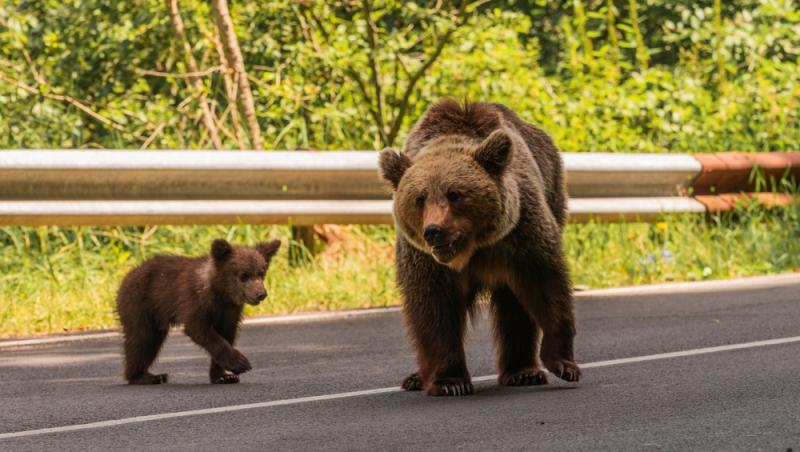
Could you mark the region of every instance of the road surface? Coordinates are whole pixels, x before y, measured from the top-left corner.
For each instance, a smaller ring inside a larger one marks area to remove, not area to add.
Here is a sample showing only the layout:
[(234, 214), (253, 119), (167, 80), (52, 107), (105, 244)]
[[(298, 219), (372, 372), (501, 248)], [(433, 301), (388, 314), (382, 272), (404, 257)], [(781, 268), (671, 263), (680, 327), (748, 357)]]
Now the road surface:
[(242, 330), (240, 348), (255, 366), (238, 385), (206, 385), (207, 356), (180, 333), (171, 336), (153, 370), (170, 374), (170, 384), (150, 387), (132, 387), (121, 384), (120, 338), (115, 334), (68, 342), (47, 342), (33, 346), (0, 341), (0, 450), (326, 450), (741, 450), (800, 451), (800, 274), (780, 277), (719, 283), (594, 292), (579, 297), (576, 306), (578, 322), (577, 353), (584, 370), (580, 384), (564, 384), (553, 377), (547, 387), (501, 388), (494, 382), (494, 357), (486, 319), (479, 319), (468, 336), (467, 355), (477, 394), (459, 398), (434, 398), (398, 390), (399, 382), (415, 367), (399, 312), (394, 309), (327, 318), (249, 324)]

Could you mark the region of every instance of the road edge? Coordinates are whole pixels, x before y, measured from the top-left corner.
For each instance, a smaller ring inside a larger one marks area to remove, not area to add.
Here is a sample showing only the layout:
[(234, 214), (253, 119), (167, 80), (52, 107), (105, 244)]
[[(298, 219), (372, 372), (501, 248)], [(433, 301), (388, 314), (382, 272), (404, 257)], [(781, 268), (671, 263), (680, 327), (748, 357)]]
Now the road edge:
[[(652, 294), (681, 293), (693, 293), (713, 291), (729, 291), (783, 286), (795, 284), (800, 284), (800, 272), (695, 282), (679, 282), (601, 289), (593, 289), (576, 292), (576, 299), (586, 299), (600, 297), (622, 297)], [(247, 317), (242, 323), (246, 326), (280, 324), (308, 323), (353, 318), (397, 312), (401, 309), (399, 305), (385, 307), (367, 308), (327, 312), (311, 312), (272, 316)], [(121, 337), (120, 330), (102, 330), (83, 333), (70, 333), (58, 335), (46, 335), (24, 338), (0, 340), (0, 350), (6, 350), (80, 341)]]

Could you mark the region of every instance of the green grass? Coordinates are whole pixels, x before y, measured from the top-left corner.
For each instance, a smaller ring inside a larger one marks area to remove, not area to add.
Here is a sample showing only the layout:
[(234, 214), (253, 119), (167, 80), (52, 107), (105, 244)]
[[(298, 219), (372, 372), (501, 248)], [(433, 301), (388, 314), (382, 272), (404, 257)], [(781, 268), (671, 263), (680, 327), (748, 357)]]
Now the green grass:
[[(192, 255), (205, 253), (213, 238), (224, 237), (236, 243), (251, 244), (261, 240), (279, 238), (286, 244), (289, 234), (288, 227), (236, 226), (117, 228), (10, 227), (0, 228), (0, 337), (115, 327), (114, 296), (118, 284), (125, 273), (146, 258), (161, 253)], [(707, 219), (701, 216), (668, 216), (658, 223), (600, 224), (569, 225), (565, 234), (565, 246), (574, 283), (595, 288), (659, 282), (714, 279), (800, 270), (800, 207), (768, 210), (755, 207)], [(288, 265), (284, 246), (271, 269), (266, 282), (271, 296), (267, 303), (247, 312), (252, 315), (396, 305), (400, 300), (394, 284), (393, 253), (394, 228), (382, 226), (348, 226), (342, 228), (343, 238), (327, 245), (306, 267), (293, 268)]]

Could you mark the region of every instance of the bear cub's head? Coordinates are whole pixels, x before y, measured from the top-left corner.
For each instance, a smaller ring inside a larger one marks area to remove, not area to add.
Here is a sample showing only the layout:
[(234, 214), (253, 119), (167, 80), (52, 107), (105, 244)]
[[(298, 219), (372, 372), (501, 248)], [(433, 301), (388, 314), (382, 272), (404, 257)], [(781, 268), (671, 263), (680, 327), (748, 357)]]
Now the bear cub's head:
[(509, 222), (516, 222), (511, 204), (519, 204), (518, 198), (510, 202), (504, 176), (511, 160), (512, 140), (505, 130), (499, 129), (480, 142), (445, 137), (431, 142), (422, 149), (412, 161), (407, 154), (389, 148), (381, 152), (379, 164), (382, 177), (389, 183), (394, 191), (394, 214), (400, 232), (416, 247), (432, 255), (436, 261), (459, 271), (464, 267), (476, 249), (493, 243), (507, 233)]
[(257, 305), (267, 297), (267, 293), (264, 283), (264, 278), (269, 267), (271, 260), (277, 252), (281, 244), (279, 240), (259, 243), (255, 247), (233, 246), (225, 240), (217, 239), (211, 245), (211, 260), (214, 269), (211, 284), (212, 289), (228, 302), (238, 306), (246, 304)]

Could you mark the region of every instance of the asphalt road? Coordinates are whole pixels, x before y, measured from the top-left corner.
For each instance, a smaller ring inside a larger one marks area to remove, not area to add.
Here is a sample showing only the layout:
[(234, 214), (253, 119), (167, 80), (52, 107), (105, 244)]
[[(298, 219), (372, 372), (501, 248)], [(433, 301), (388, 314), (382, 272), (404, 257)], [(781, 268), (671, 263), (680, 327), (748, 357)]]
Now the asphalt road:
[[(170, 384), (150, 387), (131, 387), (121, 384), (120, 338), (103, 338), (19, 348), (0, 347), (0, 450), (341, 450), (741, 450), (800, 451), (800, 275), (752, 282), (600, 293), (578, 298), (577, 354), (584, 367), (583, 380), (577, 385), (552, 380), (548, 386), (508, 389), (494, 384), (494, 356), (485, 318), (477, 321), (469, 336), (468, 359), (477, 394), (459, 398), (433, 398), (396, 389), (403, 377), (415, 368), (399, 313), (395, 310), (337, 319), (245, 326), (239, 348), (250, 358), (255, 370), (243, 375), (241, 385), (206, 385), (207, 355), (181, 334), (172, 334), (154, 370), (170, 373)], [(781, 343), (760, 343), (772, 339), (786, 339)]]

